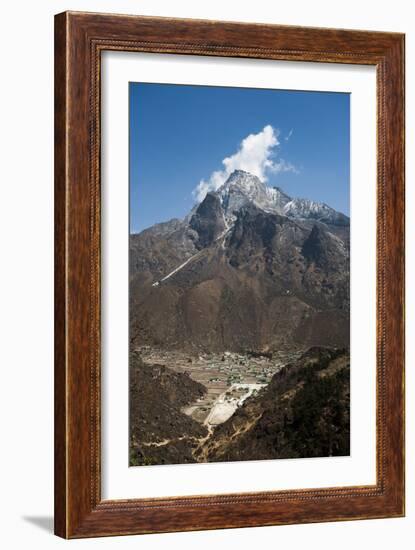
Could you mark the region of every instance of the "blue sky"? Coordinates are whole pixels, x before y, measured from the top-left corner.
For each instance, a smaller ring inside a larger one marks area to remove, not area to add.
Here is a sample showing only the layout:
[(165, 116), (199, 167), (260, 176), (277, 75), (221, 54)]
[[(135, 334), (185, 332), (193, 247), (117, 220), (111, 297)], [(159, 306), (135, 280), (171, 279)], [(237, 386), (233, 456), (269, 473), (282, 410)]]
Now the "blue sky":
[[(248, 150), (248, 166), (254, 166), (266, 180), (267, 185), (280, 187), (290, 196), (307, 198), (324, 202), (345, 214), (349, 214), (349, 192), (350, 98), (348, 94), (322, 92), (307, 92), (199, 86), (130, 83), (130, 232), (137, 232), (158, 222), (186, 215), (195, 202), (195, 196), (203, 196), (200, 190), (214, 187), (218, 177), (212, 174), (219, 171), (219, 181), (224, 178), (233, 166), (246, 166), (246, 155)], [(248, 136), (252, 137), (241, 148), (241, 143)], [(196, 188), (204, 180), (197, 193)]]

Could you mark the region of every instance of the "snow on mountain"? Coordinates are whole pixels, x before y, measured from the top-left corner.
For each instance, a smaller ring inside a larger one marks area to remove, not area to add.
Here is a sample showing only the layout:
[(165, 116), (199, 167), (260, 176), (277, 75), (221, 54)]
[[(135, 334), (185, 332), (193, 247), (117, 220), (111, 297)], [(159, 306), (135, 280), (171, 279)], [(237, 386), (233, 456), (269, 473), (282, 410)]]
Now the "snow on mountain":
[(247, 204), (252, 203), (262, 209), (267, 210), (269, 206), (269, 200), (266, 185), (256, 176), (241, 170), (235, 170), (229, 177), (225, 183), (218, 189), (217, 193), (219, 197), (226, 216), (227, 222), (232, 221), (234, 217), (234, 213), (238, 211)]
[(267, 187), (267, 191), (268, 197), (273, 206), (281, 213), (283, 213), (284, 207), (288, 203), (293, 199), (286, 194), (285, 194), (283, 190), (278, 187), (272, 187), (274, 188)]
[(284, 214), (289, 217), (303, 219), (312, 219), (335, 225), (349, 225), (349, 218), (343, 214), (335, 210), (324, 203), (312, 201), (307, 199), (297, 198), (293, 199), (284, 206)]
[(256, 176), (241, 170), (235, 170), (228, 179), (216, 192), (220, 199), (227, 223), (232, 222), (235, 218), (235, 214), (244, 206), (251, 203), (267, 212), (277, 213), (294, 219), (310, 219), (336, 225), (349, 225), (349, 218), (343, 214), (335, 210), (324, 203), (313, 201), (308, 199), (292, 198), (278, 187), (270, 188)]

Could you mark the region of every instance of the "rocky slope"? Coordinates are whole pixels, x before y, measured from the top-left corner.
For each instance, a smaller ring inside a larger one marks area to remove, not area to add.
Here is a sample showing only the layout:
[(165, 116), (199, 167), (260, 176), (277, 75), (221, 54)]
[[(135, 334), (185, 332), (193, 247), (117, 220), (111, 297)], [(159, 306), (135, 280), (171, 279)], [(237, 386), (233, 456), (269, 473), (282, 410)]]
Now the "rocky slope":
[(130, 238), (130, 335), (133, 346), (146, 344), (171, 349), (186, 349), (192, 352), (254, 349), (262, 351), (318, 345), (329, 346), (349, 346), (349, 219), (325, 204), (301, 199), (293, 199), (278, 188), (269, 188), (255, 176), (236, 170), (217, 192), (207, 194), (204, 200), (192, 210), (186, 218), (156, 225)]
[(206, 388), (193, 380), (185, 373), (177, 373), (161, 365), (148, 365), (143, 363), (139, 354), (135, 352), (130, 352), (130, 381), (129, 385), (130, 397), (130, 465), (146, 465), (153, 464), (193, 462), (192, 449), (192, 443), (205, 436), (207, 432), (206, 428), (181, 412), (182, 407), (204, 395)]
[(333, 350), (321, 348), (312, 348), (295, 363), (286, 367), (274, 376), (268, 386), (255, 397), (248, 398), (229, 420), (218, 426), (205, 444), (197, 449), (196, 456), (199, 461), (226, 461), (286, 458), (300, 458), (350, 455), (350, 425), (349, 412), (350, 400), (349, 381), (350, 377), (349, 356), (347, 350)]

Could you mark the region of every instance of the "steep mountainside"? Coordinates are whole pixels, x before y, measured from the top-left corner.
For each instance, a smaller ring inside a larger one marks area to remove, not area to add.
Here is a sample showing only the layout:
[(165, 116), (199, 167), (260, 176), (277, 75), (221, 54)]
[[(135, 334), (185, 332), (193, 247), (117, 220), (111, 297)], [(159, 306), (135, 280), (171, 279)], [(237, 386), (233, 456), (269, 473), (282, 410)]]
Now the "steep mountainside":
[(332, 350), (321, 348), (312, 348), (295, 363), (286, 367), (274, 376), (268, 386), (257, 395), (246, 400), (230, 419), (217, 427), (204, 446), (199, 447), (195, 453), (199, 461), (225, 461), (285, 458), (299, 458), (348, 455), (350, 451), (349, 386), (350, 369), (348, 352), (344, 350)]
[(349, 346), (349, 221), (347, 217), (324, 204), (302, 199), (293, 199), (278, 188), (269, 188), (255, 176), (236, 170), (217, 192), (207, 194), (204, 200), (184, 219), (158, 224), (130, 238), (130, 335), (132, 344), (157, 346), (167, 349), (185, 349), (196, 352), (206, 350), (214, 351), (255, 349), (261, 351), (312, 346)]
[(201, 438), (205, 436), (207, 432), (206, 428), (181, 412), (182, 407), (204, 395), (206, 388), (201, 384), (192, 380), (187, 373), (177, 373), (161, 365), (145, 365), (137, 352), (130, 352), (130, 359), (130, 465), (144, 464), (193, 462), (189, 440)]
[(208, 246), (215, 242), (226, 229), (227, 225), (221, 205), (219, 197), (216, 194), (208, 193), (203, 201), (199, 206), (194, 214), (191, 218), (188, 226), (197, 233), (196, 246), (200, 249)]

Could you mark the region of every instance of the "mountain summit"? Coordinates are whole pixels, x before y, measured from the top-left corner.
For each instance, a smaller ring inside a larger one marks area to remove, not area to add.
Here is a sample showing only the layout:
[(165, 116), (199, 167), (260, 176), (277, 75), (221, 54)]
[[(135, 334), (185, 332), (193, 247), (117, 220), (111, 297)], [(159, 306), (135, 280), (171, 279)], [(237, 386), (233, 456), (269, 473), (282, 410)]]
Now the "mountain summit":
[(234, 170), (227, 180), (216, 192), (220, 198), (223, 209), (228, 220), (234, 220), (237, 212), (244, 206), (251, 203), (265, 210), (269, 208), (269, 199), (266, 186), (258, 177), (241, 170)]
[(343, 214), (323, 203), (301, 198), (292, 198), (278, 187), (269, 187), (256, 176), (242, 170), (234, 170), (226, 181), (216, 192), (220, 198), (227, 222), (235, 220), (235, 214), (244, 206), (251, 203), (265, 211), (279, 214), (298, 219), (311, 219), (334, 225), (349, 226), (349, 218)]

